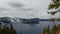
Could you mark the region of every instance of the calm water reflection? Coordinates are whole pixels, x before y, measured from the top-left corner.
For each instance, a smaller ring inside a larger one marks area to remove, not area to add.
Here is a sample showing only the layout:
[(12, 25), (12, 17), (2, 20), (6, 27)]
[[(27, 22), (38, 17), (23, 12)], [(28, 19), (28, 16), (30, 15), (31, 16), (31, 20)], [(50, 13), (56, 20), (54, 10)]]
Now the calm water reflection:
[[(22, 31), (22, 34), (43, 34), (44, 29), (46, 26), (47, 28), (49, 24), (50, 30), (53, 28), (53, 23), (49, 21), (40, 21), (39, 24), (29, 24), (17, 23), (13, 23), (13, 27), (16, 31), (18, 34), (20, 34)], [(59, 24), (60, 24), (60, 22), (56, 21), (55, 20), (56, 25)]]

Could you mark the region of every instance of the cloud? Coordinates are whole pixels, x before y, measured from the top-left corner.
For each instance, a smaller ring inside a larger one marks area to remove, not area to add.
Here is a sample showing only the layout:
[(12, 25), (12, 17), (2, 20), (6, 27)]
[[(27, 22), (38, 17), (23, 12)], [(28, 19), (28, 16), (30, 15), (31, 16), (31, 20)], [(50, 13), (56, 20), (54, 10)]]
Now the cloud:
[(25, 6), (25, 4), (18, 2), (10, 2), (8, 3), (11, 7), (15, 7), (16, 8)]
[(11, 7), (15, 8), (20, 11), (31, 11), (33, 9), (31, 8), (26, 6), (29, 6), (25, 4), (20, 2), (14, 1), (12, 2), (8, 2), (8, 5)]
[[(1, 0), (0, 3), (0, 16), (15, 16), (16, 17), (17, 16), (23, 18), (33, 18), (31, 17), (35, 18), (33, 17), (44, 18), (49, 18), (49, 17), (45, 12), (47, 11), (45, 11), (50, 1), (49, 0), (43, 1), (45, 0)], [(43, 2), (44, 2), (44, 3), (43, 4)], [(43, 10), (43, 11), (42, 12), (42, 10)]]
[(0, 6), (0, 11), (8, 11), (9, 9), (1, 7)]
[(18, 10), (23, 11), (32, 11), (34, 9), (30, 8), (21, 8)]

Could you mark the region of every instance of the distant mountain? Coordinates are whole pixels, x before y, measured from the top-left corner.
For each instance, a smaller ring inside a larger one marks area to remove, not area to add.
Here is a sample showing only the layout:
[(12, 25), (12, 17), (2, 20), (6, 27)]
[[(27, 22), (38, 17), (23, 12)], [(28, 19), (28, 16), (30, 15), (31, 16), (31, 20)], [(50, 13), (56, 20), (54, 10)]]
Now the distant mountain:
[(50, 19), (41, 19), (38, 21), (50, 21)]
[(10, 18), (8, 17), (1, 17), (0, 20), (1, 23), (7, 23), (11, 22)]
[(24, 18), (20, 18), (14, 17), (15, 18), (7, 17), (1, 17), (0, 19), (0, 23), (12, 23), (10, 22), (17, 23), (25, 22), (23, 23), (30, 22), (28, 23), (33, 22), (44, 21), (50, 21), (52, 19), (44, 19), (34, 18), (28, 19)]

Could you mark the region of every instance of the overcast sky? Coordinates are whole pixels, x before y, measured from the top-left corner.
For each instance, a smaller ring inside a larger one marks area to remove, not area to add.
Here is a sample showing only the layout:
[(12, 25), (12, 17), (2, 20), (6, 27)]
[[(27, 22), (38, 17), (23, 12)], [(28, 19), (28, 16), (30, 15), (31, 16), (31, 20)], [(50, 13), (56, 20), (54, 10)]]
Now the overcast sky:
[(47, 14), (47, 9), (49, 4), (51, 0), (0, 0), (0, 17), (9, 16), (10, 17), (14, 17), (27, 18), (51, 18), (51, 15)]

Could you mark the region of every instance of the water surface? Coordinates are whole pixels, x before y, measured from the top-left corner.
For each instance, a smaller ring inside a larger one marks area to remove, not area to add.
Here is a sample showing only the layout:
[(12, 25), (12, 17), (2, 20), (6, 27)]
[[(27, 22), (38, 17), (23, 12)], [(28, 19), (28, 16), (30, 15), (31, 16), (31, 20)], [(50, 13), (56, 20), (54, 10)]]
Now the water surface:
[[(13, 23), (14, 30), (15, 28), (18, 34), (21, 32), (23, 33), (21, 34), (43, 34), (43, 29), (49, 25), (49, 26), (51, 30), (53, 26), (53, 22), (47, 21), (40, 21), (39, 24), (29, 24), (17, 23)], [(56, 25), (59, 24), (60, 24), (60, 22), (56, 21), (55, 20)]]

